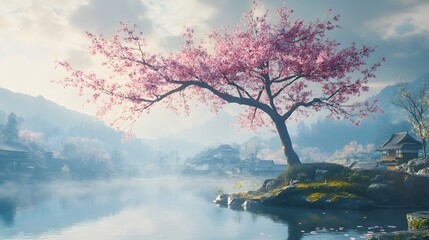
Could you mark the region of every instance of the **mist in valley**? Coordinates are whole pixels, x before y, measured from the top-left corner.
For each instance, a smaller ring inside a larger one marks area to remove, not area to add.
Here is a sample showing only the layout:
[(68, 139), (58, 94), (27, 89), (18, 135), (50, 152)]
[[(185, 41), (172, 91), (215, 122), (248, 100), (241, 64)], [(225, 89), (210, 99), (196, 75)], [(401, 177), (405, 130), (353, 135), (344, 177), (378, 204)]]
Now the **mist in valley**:
[[(0, 239), (17, 240), (71, 240), (80, 239), (103, 240), (166, 239), (188, 240), (207, 239), (282, 239), (293, 240), (368, 239), (377, 234), (408, 230), (407, 214), (429, 208), (429, 179), (429, 165), (425, 145), (429, 132), (428, 60), (429, 52), (428, 3), (422, 0), (403, 1), (299, 1), (295, 0), (221, 1), (84, 0), (68, 1), (39, 0), (35, 1), (3, 1), (0, 19), (0, 190)], [(420, 120), (408, 109), (392, 102), (417, 99), (420, 92)]]

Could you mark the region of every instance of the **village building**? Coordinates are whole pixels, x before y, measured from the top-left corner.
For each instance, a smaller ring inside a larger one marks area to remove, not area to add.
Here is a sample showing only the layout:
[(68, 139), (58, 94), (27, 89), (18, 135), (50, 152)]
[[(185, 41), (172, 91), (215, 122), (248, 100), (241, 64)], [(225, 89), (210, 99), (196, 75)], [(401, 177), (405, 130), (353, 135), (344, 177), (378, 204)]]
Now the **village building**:
[(34, 161), (33, 156), (33, 152), (26, 148), (22, 146), (16, 145), (11, 145), (4, 143), (0, 143), (0, 171), (4, 173), (24, 173), (32, 171), (34, 169), (33, 162)]
[(407, 162), (412, 159), (418, 158), (419, 151), (422, 147), (422, 143), (415, 139), (406, 132), (399, 132), (401, 133), (396, 133), (391, 136), (389, 140), (376, 150), (382, 152), (381, 161), (380, 161), (383, 165), (390, 166), (401, 164)]
[(273, 160), (269, 160), (256, 158), (251, 160), (252, 164), (251, 172), (256, 175), (265, 175), (269, 174), (272, 175), (279, 174), (286, 169), (287, 165), (285, 164), (276, 164)]
[(218, 147), (214, 149), (210, 149), (195, 156), (191, 161), (190, 166), (193, 170), (200, 171), (221, 171), (227, 165), (234, 165), (240, 162), (239, 154), (239, 150), (235, 149), (228, 145), (223, 145), (223, 144)]
[(221, 145), (214, 149), (210, 149), (199, 154), (198, 154), (188, 162), (188, 170), (194, 173), (214, 173), (212, 172), (231, 174), (278, 174), (286, 168), (286, 165), (282, 164), (275, 164), (273, 160), (264, 160), (257, 158), (242, 160), (240, 158), (240, 152), (229, 145)]

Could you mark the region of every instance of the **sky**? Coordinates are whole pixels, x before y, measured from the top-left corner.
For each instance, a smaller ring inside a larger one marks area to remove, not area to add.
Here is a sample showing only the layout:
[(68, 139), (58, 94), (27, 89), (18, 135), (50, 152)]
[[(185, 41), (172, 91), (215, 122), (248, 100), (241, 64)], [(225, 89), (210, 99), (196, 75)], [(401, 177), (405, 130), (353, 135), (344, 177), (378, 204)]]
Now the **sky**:
[[(145, 34), (149, 47), (155, 51), (169, 52), (177, 50), (182, 44), (182, 34), (185, 26), (193, 27), (197, 36), (203, 36), (213, 29), (238, 22), (243, 12), (248, 11), (252, 0), (72, 0), (2, 0), (0, 11), (0, 87), (35, 96), (41, 95), (47, 99), (74, 110), (92, 115), (96, 113), (96, 105), (85, 104), (85, 99), (78, 96), (77, 91), (69, 88), (65, 89), (55, 81), (64, 77), (66, 72), (56, 67), (55, 60), (68, 60), (76, 67), (97, 72), (97, 67), (87, 50), (88, 42), (85, 36), (85, 31), (101, 34), (110, 35), (118, 29), (120, 20), (137, 24)], [(375, 62), (384, 57), (388, 60), (377, 72), (377, 78), (371, 81), (368, 96), (375, 94), (384, 87), (404, 80), (413, 80), (429, 71), (429, 5), (429, 1), (421, 0), (324, 0), (285, 0), (286, 5), (295, 11), (294, 17), (308, 21), (325, 16), (329, 8), (341, 16), (342, 30), (338, 30), (329, 36), (346, 45), (352, 42), (378, 47), (368, 62)], [(138, 137), (153, 138), (175, 134), (211, 121), (221, 121), (226, 116), (216, 117), (208, 108), (200, 107), (187, 117), (175, 115), (161, 106), (153, 110), (150, 115), (143, 115), (134, 128), (134, 132)], [(284, 3), (279, 0), (261, 0), (261, 10), (277, 8)], [(225, 113), (234, 116), (238, 113), (233, 105), (225, 108)], [(241, 136), (248, 137), (248, 133), (236, 133)]]

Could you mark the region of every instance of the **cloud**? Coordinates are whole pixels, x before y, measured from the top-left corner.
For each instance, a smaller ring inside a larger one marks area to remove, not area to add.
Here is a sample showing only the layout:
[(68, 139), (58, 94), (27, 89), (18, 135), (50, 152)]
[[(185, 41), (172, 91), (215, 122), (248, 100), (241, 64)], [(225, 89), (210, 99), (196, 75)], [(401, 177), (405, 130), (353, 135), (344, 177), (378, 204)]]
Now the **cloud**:
[[(0, 35), (4, 35), (4, 37), (12, 38), (20, 44), (31, 45), (40, 40), (43, 39), (43, 41), (49, 44), (53, 42), (62, 41), (67, 38), (70, 31), (65, 27), (66, 23), (64, 16), (70, 13), (74, 9), (75, 5), (67, 4), (66, 1), (55, 2), (51, 0), (43, 0), (35, 2), (31, 1), (6, 1), (7, 2), (2, 2), (2, 16), (0, 19), (1, 24)], [(60, 4), (64, 2), (64, 6)], [(75, 1), (77, 4), (79, 1)]]
[(148, 12), (147, 17), (152, 20), (155, 30), (158, 31), (161, 36), (178, 36), (182, 34), (185, 26), (197, 29), (206, 29), (207, 27), (206, 21), (213, 15), (214, 11), (213, 7), (201, 1), (195, 0), (167, 0), (163, 1), (151, 0), (143, 0), (148, 8)]
[(418, 51), (412, 51), (410, 52), (396, 52), (392, 54), (393, 57), (398, 58), (405, 59), (409, 58), (414, 57), (420, 54), (420, 52)]
[(148, 34), (150, 34), (152, 30), (152, 23), (146, 16), (147, 10), (145, 5), (139, 0), (91, 0), (86, 4), (81, 6), (71, 15), (70, 20), (71, 24), (82, 30), (93, 32), (99, 34), (103, 33), (106, 34), (112, 34), (118, 29), (120, 21), (128, 21), (133, 24), (138, 24), (140, 30)]
[(234, 23), (239, 22), (242, 15), (243, 11), (246, 12), (250, 9), (252, 1), (242, 0), (233, 0), (235, 1), (225, 0), (212, 1), (210, 0), (202, 0), (202, 2), (211, 6), (214, 10), (213, 15), (212, 14), (208, 20), (207, 18), (207, 22), (212, 28), (216, 28), (227, 25), (231, 25)]
[(410, 38), (421, 35), (421, 36), (425, 36), (429, 39), (429, 18), (427, 14), (429, 11), (429, 2), (419, 2), (419, 4), (412, 4), (410, 8), (405, 6), (402, 9), (395, 11), (383, 16), (374, 18), (366, 22), (365, 25), (371, 30), (384, 40), (396, 39), (401, 38)]

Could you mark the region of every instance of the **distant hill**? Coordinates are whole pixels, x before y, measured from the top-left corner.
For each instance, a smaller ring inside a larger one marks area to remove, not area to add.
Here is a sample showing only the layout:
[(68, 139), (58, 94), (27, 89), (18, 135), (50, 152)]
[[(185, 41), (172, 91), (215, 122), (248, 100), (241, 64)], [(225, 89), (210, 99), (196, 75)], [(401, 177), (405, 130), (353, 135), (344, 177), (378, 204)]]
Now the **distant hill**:
[(0, 110), (7, 112), (12, 112), (26, 119), (39, 117), (55, 125), (60, 125), (64, 127), (69, 127), (81, 123), (92, 123), (97, 122), (97, 119), (88, 115), (77, 112), (66, 108), (46, 99), (41, 96), (35, 97), (20, 93), (16, 93), (6, 89), (0, 88)]
[(227, 122), (233, 122), (232, 117), (225, 113), (222, 117), (221, 121), (209, 121), (207, 131), (200, 131), (201, 127), (197, 126), (179, 134), (153, 140), (143, 139), (134, 139), (121, 143), (122, 133), (114, 129), (107, 126), (94, 117), (75, 111), (66, 108), (46, 99), (42, 96), (35, 97), (20, 93), (16, 93), (6, 89), (0, 88), (0, 110), (7, 114), (13, 112), (25, 120), (21, 127), (37, 132), (41, 132), (47, 135), (59, 135), (60, 138), (70, 136), (76, 136), (101, 139), (110, 149), (121, 149), (127, 152), (127, 157), (139, 162), (139, 159), (149, 159), (154, 162), (158, 161), (159, 155), (163, 152), (176, 152), (182, 161), (207, 147), (207, 141), (201, 141), (211, 135), (209, 131), (217, 133), (211, 137), (218, 139), (219, 143), (236, 133), (226, 130), (223, 131), (215, 130)]
[(136, 163), (148, 161), (153, 161), (156, 157), (157, 151), (140, 139), (135, 139), (122, 143), (122, 133), (105, 125), (100, 121), (94, 117), (68, 109), (44, 98), (41, 96), (35, 97), (20, 93), (13, 92), (6, 89), (0, 88), (0, 110), (7, 114), (13, 112), (18, 116), (23, 119), (22, 128), (41, 133), (48, 137), (55, 136), (58, 142), (57, 144), (50, 143), (51, 150), (59, 150), (61, 139), (68, 137), (82, 137), (99, 139), (108, 149), (123, 152), (129, 161)]
[[(301, 146), (311, 147), (317, 147), (325, 151), (333, 151), (337, 149), (341, 149), (344, 145), (354, 140), (362, 144), (375, 144), (377, 147), (389, 138), (393, 132), (411, 131), (411, 126), (405, 121), (406, 113), (389, 102), (396, 97), (401, 84), (396, 84), (392, 86), (388, 86), (383, 89), (375, 96), (378, 100), (378, 104), (384, 113), (377, 114), (375, 120), (371, 119), (367, 119), (363, 120), (360, 126), (356, 127), (348, 121), (338, 121), (327, 119), (320, 120), (310, 128), (306, 127), (300, 127), (298, 136), (293, 139), (293, 142)], [(429, 80), (429, 74), (426, 74), (407, 84), (412, 89), (418, 89), (424, 80)]]

